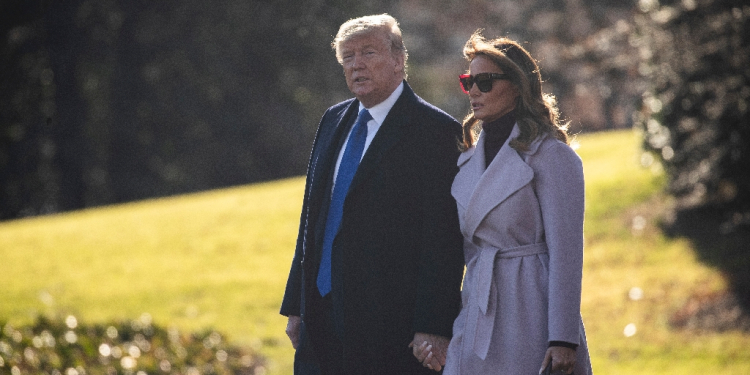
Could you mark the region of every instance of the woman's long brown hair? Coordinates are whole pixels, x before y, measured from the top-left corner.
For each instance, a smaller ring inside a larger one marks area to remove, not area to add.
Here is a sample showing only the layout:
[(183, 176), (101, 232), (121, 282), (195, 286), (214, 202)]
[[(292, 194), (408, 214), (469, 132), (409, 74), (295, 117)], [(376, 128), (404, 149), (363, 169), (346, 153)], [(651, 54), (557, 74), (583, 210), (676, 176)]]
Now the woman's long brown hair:
[[(515, 114), (520, 131), (520, 135), (509, 142), (510, 146), (519, 151), (525, 151), (533, 141), (543, 133), (548, 133), (565, 143), (569, 144), (568, 129), (568, 123), (560, 119), (555, 97), (550, 94), (543, 93), (541, 76), (538, 65), (528, 52), (519, 43), (507, 38), (500, 38), (492, 40), (486, 40), (478, 29), (469, 39), (466, 43), (463, 51), (465, 58), (469, 61), (480, 55), (486, 56), (502, 69), (504, 73), (510, 75), (510, 81), (517, 86), (519, 93), (515, 110)], [(463, 120), (463, 140), (459, 146), (464, 151), (472, 146), (482, 123), (471, 113)]]

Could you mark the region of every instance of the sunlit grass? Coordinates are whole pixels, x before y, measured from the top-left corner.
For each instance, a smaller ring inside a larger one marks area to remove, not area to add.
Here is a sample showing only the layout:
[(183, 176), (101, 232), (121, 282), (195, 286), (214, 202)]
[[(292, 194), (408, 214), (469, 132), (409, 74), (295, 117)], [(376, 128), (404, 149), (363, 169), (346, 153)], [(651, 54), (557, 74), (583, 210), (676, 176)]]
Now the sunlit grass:
[(0, 320), (6, 319), (15, 324), (28, 323), (38, 314), (71, 313), (86, 321), (136, 318), (148, 311), (157, 323), (191, 329), (214, 327), (227, 334), (230, 340), (256, 348), (271, 359), (270, 373), (290, 373), (289, 360), (293, 352), (282, 330), (286, 321), (277, 313), (292, 255), (304, 181), (296, 178), (271, 183), (84, 211), (68, 214), (9, 222), (0, 224), (0, 261), (2, 265), (3, 285), (0, 289)]
[[(196, 330), (211, 327), (227, 334), (230, 341), (255, 348), (270, 359), (269, 374), (291, 374), (293, 351), (284, 334), (285, 319), (278, 313), (294, 245), (304, 185), (302, 177), (273, 182), (58, 215), (0, 223), (0, 268), (3, 282), (0, 288), (0, 319), (16, 324), (30, 323), (37, 314), (75, 314), (79, 320), (90, 322), (137, 318), (144, 312), (150, 313), (157, 324)], [(658, 168), (640, 166), (639, 136), (629, 130), (578, 136), (578, 151), (583, 159), (587, 183), (586, 240), (582, 312), (587, 329), (595, 371), (599, 374), (750, 374), (750, 335), (736, 332), (720, 333), (696, 333), (671, 329), (667, 319), (693, 293), (707, 293), (725, 288), (718, 272), (698, 263), (687, 242), (665, 238), (655, 226), (666, 199), (660, 192), (664, 177)], [(641, 288), (642, 298), (634, 301), (628, 296), (631, 288)], [(624, 328), (632, 322), (636, 333), (626, 338)]]
[[(582, 312), (587, 329), (594, 370), (601, 374), (750, 374), (750, 335), (736, 332), (722, 333), (699, 333), (674, 330), (669, 325), (669, 318), (694, 293), (707, 293), (722, 290), (725, 285), (718, 272), (698, 262), (687, 241), (666, 238), (656, 227), (668, 200), (661, 191), (665, 178), (659, 166), (642, 167), (638, 133), (629, 132), (599, 133), (579, 137), (580, 147), (578, 151), (583, 159), (587, 186), (586, 235)], [(625, 328), (628, 324), (636, 329), (629, 338), (625, 334)], [(631, 290), (642, 292), (631, 294)]]

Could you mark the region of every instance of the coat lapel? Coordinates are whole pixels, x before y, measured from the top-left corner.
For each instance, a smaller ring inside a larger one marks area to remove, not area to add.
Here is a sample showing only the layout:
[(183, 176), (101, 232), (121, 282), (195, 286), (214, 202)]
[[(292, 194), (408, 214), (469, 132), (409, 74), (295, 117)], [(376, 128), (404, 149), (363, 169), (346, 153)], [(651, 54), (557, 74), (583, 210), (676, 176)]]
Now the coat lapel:
[[(457, 163), (459, 170), (454, 180), (452, 187), (451, 192), (458, 205), (466, 209), (468, 205), (474, 190), (485, 169), (483, 138), (479, 138), (475, 146), (460, 154)], [(481, 152), (476, 151), (481, 147)]]
[(314, 223), (315, 238), (316, 248), (320, 248), (323, 238), (323, 234), (330, 196), (330, 189), (335, 162), (340, 148), (349, 126), (357, 116), (359, 101), (353, 100), (343, 109), (319, 127), (321, 131), (326, 130), (320, 136), (320, 142), (316, 146), (311, 164), (312, 172), (312, 179), (309, 200), (315, 206), (311, 208), (311, 212), (317, 212), (316, 216), (308, 219), (309, 223)]
[(389, 149), (402, 139), (403, 127), (410, 122), (410, 111), (408, 110), (412, 102), (416, 100), (416, 96), (413, 92), (408, 84), (404, 81), (404, 89), (401, 95), (389, 112), (366, 152), (357, 170), (350, 186), (348, 195), (355, 191), (358, 185), (365, 181), (371, 173), (378, 165)]
[(318, 149), (315, 155), (312, 164), (313, 172), (313, 187), (319, 189), (324, 189), (328, 187), (328, 182), (330, 179), (334, 164), (340, 148), (347, 133), (348, 125), (356, 115), (359, 102), (353, 99), (346, 108), (337, 114), (330, 120), (331, 126), (321, 126), (321, 129), (329, 129), (325, 134), (321, 134), (321, 143), (317, 145)]
[(532, 168), (528, 166), (516, 150), (509, 146), (508, 141), (518, 136), (519, 132), (517, 123), (510, 136), (486, 170), (484, 168), (485, 163), (484, 156), (484, 132), (480, 137), (472, 157), (466, 161), (466, 165), (460, 169), (467, 170), (465, 176), (467, 180), (461, 187), (467, 192), (471, 192), (462, 199), (465, 205), (464, 224), (464, 229), (469, 238), (473, 238), (475, 232), (489, 212), (499, 205), (515, 192), (528, 184), (532, 179), (534, 175)]

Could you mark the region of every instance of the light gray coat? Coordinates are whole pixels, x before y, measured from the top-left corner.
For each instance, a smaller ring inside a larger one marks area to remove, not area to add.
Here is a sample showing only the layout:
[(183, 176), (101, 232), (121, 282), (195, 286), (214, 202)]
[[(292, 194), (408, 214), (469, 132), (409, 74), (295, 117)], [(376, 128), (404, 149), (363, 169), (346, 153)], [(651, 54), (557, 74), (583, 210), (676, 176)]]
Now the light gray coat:
[[(528, 151), (520, 153), (505, 143), (489, 166), (485, 169), (483, 132), (476, 145), (462, 154), (457, 162), (460, 168), (452, 187), (452, 194), (457, 202), (461, 228), (464, 238), (464, 254), (467, 267), (462, 292), (462, 309), (454, 324), (454, 335), (449, 347), (444, 375), (504, 374), (531, 375), (539, 372), (549, 341), (563, 341), (578, 344), (575, 375), (584, 375), (592, 373), (580, 308), (583, 253), (584, 183), (581, 159), (569, 146), (547, 135), (541, 136), (531, 144)], [(508, 140), (518, 137), (519, 129), (517, 123)]]

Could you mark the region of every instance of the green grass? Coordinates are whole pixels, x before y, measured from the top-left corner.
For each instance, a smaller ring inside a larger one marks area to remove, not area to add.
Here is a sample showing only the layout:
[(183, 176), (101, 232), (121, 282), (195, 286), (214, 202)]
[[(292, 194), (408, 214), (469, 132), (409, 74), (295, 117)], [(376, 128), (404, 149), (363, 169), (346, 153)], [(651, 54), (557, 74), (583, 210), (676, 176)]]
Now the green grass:
[(28, 323), (38, 314), (75, 314), (80, 320), (93, 321), (138, 317), (145, 312), (150, 313), (156, 323), (190, 329), (213, 327), (227, 334), (232, 341), (258, 349), (270, 359), (269, 374), (291, 373), (290, 360), (293, 352), (284, 335), (285, 319), (277, 313), (291, 259), (302, 196), (303, 180), (296, 178), (277, 182), (83, 211), (74, 213), (0, 223), (0, 260), (3, 284), (0, 288), (0, 320), (7, 319), (14, 324)]
[[(268, 374), (291, 374), (293, 351), (284, 333), (285, 318), (277, 314), (294, 246), (304, 182), (300, 177), (280, 181), (69, 213), (0, 223), (0, 321), (6, 320), (15, 325), (30, 323), (39, 314), (73, 314), (85, 322), (101, 322), (117, 319), (134, 319), (148, 311), (157, 324), (195, 330), (211, 327), (226, 333), (232, 342), (257, 349), (269, 359)], [(725, 286), (718, 272), (697, 262), (688, 242), (665, 238), (655, 227), (667, 199), (659, 192), (665, 178), (657, 168), (641, 168), (638, 135), (630, 130), (578, 136), (579, 153), (583, 159), (587, 184), (586, 241), (582, 309), (595, 371), (599, 374), (750, 374), (750, 335), (736, 332), (704, 333), (671, 329), (667, 319), (693, 294), (722, 290)], [(635, 286), (643, 289), (643, 299), (629, 300), (628, 291)], [(624, 337), (623, 328), (632, 322), (638, 328), (634, 336)], [(633, 230), (633, 222), (645, 221), (643, 229)]]

